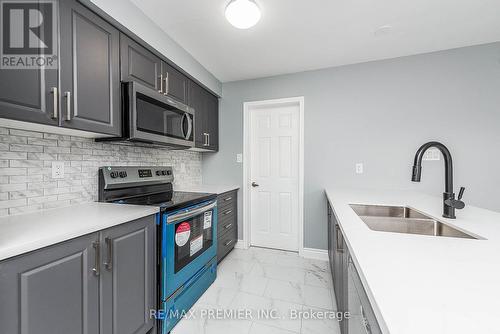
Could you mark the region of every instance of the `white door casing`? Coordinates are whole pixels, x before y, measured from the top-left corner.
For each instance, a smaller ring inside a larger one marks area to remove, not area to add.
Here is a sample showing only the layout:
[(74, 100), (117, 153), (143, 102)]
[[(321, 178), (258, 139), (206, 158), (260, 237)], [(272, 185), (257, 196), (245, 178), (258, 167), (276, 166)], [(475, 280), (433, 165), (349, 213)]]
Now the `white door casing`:
[[(265, 247), (301, 252), (303, 248), (302, 242), (303, 224), (303, 160), (303, 98), (285, 99), (245, 103), (245, 141), (244, 160), (245, 164), (244, 197), (244, 244)], [(253, 187), (253, 181), (259, 186)]]

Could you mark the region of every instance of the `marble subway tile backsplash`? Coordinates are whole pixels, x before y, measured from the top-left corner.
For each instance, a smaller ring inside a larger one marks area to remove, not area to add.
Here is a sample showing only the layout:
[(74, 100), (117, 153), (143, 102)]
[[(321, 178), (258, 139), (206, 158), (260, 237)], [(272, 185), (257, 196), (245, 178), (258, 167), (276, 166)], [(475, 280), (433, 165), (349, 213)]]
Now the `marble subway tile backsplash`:
[[(97, 200), (97, 171), (99, 166), (118, 165), (140, 165), (173, 166), (175, 178), (174, 186), (191, 186), (201, 184), (201, 153), (186, 151), (172, 151), (164, 149), (121, 145), (117, 144), (96, 142), (92, 139), (86, 138), (20, 130), (0, 127), (0, 216), (21, 213)], [(64, 161), (64, 178), (58, 179), (52, 179), (51, 166), (53, 161)]]

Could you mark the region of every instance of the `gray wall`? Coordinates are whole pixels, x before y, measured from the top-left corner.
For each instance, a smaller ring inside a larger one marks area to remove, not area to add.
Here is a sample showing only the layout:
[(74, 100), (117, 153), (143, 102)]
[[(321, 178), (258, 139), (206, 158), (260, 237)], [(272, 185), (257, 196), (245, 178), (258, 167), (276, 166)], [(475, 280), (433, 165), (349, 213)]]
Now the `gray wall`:
[[(236, 154), (242, 152), (243, 102), (248, 101), (297, 96), (305, 96), (305, 247), (326, 249), (327, 245), (326, 232), (326, 207), (323, 189), (327, 187), (387, 188), (405, 188), (423, 191), (439, 196), (444, 186), (443, 161), (428, 161), (424, 163), (422, 183), (414, 185), (409, 179), (414, 154), (418, 146), (429, 140), (440, 140), (450, 148), (455, 162), (455, 187), (466, 186), (465, 201), (469, 204), (500, 211), (498, 196), (500, 184), (500, 43), (485, 45), (401, 58), (253, 80), (224, 83), (220, 114), (220, 152), (214, 155), (204, 154), (203, 159), (203, 183), (229, 183), (242, 184), (242, 164), (236, 163)], [(356, 176), (354, 167), (356, 162), (364, 162), (366, 173)], [(241, 228), (241, 209), (239, 223)]]
[(121, 24), (141, 38), (161, 53), (218, 95), (221, 95), (221, 82), (207, 70), (192, 56), (176, 42), (129, 0), (83, 0), (84, 3), (94, 4)]

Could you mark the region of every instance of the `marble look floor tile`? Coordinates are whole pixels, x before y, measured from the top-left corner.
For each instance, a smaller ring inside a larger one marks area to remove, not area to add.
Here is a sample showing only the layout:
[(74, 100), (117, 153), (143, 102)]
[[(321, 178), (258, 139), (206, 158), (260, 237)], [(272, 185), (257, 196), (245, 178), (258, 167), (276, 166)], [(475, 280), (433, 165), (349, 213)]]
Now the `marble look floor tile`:
[(228, 307), (231, 303), (237, 294), (237, 290), (235, 290), (219, 287), (212, 285), (205, 292), (196, 303), (198, 305), (209, 306), (224, 307)]
[(272, 304), (272, 300), (264, 296), (259, 296), (254, 294), (250, 294), (245, 292), (238, 292), (230, 305), (230, 309), (246, 309), (254, 311), (263, 310), (267, 310), (271, 308)]
[[(308, 317), (303, 317), (302, 321), (301, 334), (340, 334), (340, 323), (337, 319), (332, 316), (327, 316), (327, 319), (315, 319)], [(304, 307), (304, 311), (308, 312), (313, 311), (318, 311), (322, 312), (324, 310), (312, 309)]]
[(333, 303), (332, 299), (331, 290), (329, 289), (319, 287), (315, 287), (307, 285), (302, 285), (302, 292), (304, 301), (304, 305), (330, 310), (334, 309), (333, 308)]
[[(206, 323), (205, 330), (202, 334), (215, 334), (228, 333), (249, 334), (252, 323), (250, 320), (238, 319), (224, 320), (226, 319), (209, 319)], [(197, 334), (200, 332), (193, 332), (190, 334)]]
[(326, 288), (331, 289), (333, 289), (333, 284), (330, 273), (321, 271), (313, 270), (307, 270), (305, 276), (305, 284), (308, 285)]
[(222, 261), (218, 267), (218, 273), (221, 272), (227, 273), (231, 272), (242, 273), (249, 273), (252, 269), (255, 263), (253, 262), (246, 261), (234, 259), (226, 259)]
[(278, 265), (266, 264), (255, 264), (251, 271), (250, 270), (250, 275), (257, 276), (265, 277), (271, 279), (286, 281), (290, 281), (295, 282), (300, 284), (304, 284), (306, 271), (303, 269)]
[(297, 316), (304, 306), (296, 304), (274, 299), (272, 299), (271, 311), (272, 310), (272, 317), (267, 318), (263, 317), (253, 321), (266, 325), (280, 328), (288, 330), (296, 333), (300, 333), (301, 325), (301, 318)]
[(300, 304), (305, 304), (305, 299), (303, 295), (302, 289), (302, 285), (298, 283), (293, 282), (270, 279), (265, 290), (264, 295), (266, 297), (283, 301)]
[(252, 334), (290, 334), (294, 333), (294, 332), (283, 329), (276, 327), (270, 326), (255, 322), (253, 322), (249, 333)]

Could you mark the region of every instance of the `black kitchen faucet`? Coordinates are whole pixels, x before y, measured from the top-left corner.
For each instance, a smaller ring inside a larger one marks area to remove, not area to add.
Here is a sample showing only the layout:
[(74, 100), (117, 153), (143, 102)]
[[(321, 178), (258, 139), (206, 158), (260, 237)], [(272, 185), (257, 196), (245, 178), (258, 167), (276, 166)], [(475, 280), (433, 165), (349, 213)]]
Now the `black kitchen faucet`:
[(465, 188), (461, 187), (459, 192), (458, 199), (455, 199), (455, 194), (453, 191), (453, 167), (451, 154), (445, 145), (439, 142), (428, 142), (420, 147), (415, 154), (412, 176), (412, 182), (420, 182), (422, 167), (421, 165), (424, 154), (429, 148), (434, 147), (440, 150), (443, 155), (445, 164), (445, 191), (443, 194), (443, 217), (452, 219), (456, 219), (455, 213), (455, 209), (462, 209), (466, 206), (463, 201), (461, 201)]

